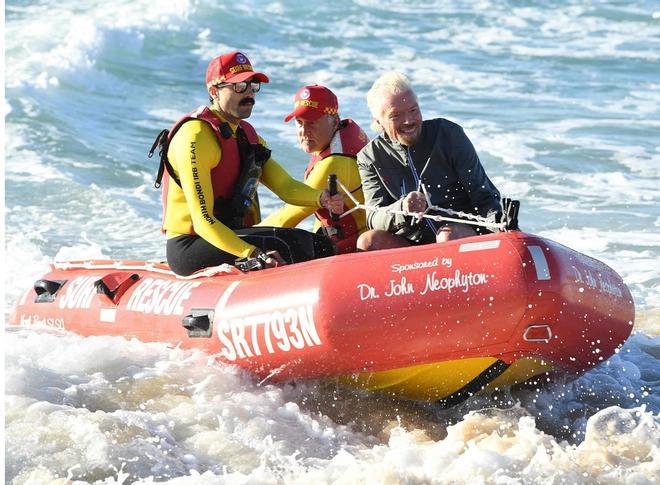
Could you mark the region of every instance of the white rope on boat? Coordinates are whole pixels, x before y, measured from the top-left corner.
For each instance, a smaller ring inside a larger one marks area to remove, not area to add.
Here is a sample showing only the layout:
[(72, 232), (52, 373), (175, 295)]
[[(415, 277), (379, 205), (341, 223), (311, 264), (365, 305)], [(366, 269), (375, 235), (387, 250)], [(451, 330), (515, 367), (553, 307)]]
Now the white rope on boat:
[(219, 274), (229, 274), (237, 272), (233, 266), (226, 264), (207, 268), (187, 276), (182, 276), (178, 275), (172, 271), (155, 266), (159, 263), (147, 262), (140, 265), (135, 265), (125, 264), (121, 261), (116, 261), (112, 263), (97, 263), (93, 261), (76, 262), (60, 261), (56, 261), (51, 264), (55, 269), (64, 270), (82, 269), (95, 270), (104, 270), (109, 269), (124, 270), (147, 271), (176, 277), (178, 279), (188, 280), (212, 276)]
[[(424, 184), (421, 187), (427, 200), (427, 209), (423, 212), (411, 212), (403, 210), (397, 210), (385, 207), (372, 206), (360, 203), (341, 182), (337, 180), (338, 185), (342, 190), (351, 200), (356, 206), (340, 215), (340, 219), (359, 209), (384, 212), (392, 214), (399, 214), (416, 218), (417, 219), (425, 218), (437, 221), (443, 221), (474, 225), (503, 231), (507, 225), (504, 221), (499, 223), (494, 220), (495, 214), (491, 217), (483, 217), (472, 214), (431, 205), (430, 198)], [(435, 214), (427, 214), (430, 211), (442, 212), (456, 217), (448, 217)]]

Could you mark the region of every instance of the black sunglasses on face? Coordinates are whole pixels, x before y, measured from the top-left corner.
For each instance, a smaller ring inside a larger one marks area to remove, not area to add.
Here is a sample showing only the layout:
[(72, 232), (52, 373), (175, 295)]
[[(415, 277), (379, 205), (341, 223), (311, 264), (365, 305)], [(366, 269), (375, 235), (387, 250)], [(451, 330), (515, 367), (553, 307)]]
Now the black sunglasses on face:
[(223, 83), (216, 85), (216, 88), (222, 88), (228, 86), (233, 86), (234, 91), (237, 93), (243, 93), (248, 89), (249, 85), (254, 93), (258, 92), (261, 86), (261, 82), (249, 81), (242, 81), (244, 82), (230, 83)]

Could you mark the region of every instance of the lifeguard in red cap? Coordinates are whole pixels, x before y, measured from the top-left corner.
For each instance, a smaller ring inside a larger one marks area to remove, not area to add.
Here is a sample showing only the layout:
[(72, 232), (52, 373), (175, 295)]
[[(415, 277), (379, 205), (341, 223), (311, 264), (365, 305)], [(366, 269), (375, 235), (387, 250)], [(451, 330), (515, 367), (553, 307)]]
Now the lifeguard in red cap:
[[(206, 84), (212, 106), (203, 106), (182, 117), (169, 131), (163, 130), (152, 147), (151, 155), (158, 145), (161, 149), (161, 162), (156, 186), (163, 185), (163, 229), (167, 235), (167, 260), (172, 270), (181, 275), (188, 275), (200, 269), (225, 263), (234, 264), (237, 259), (245, 258), (254, 260), (264, 268), (307, 259), (332, 252), (331, 243), (317, 235), (294, 229), (250, 228), (260, 220), (257, 186), (261, 182), (287, 203), (310, 207), (314, 210), (323, 207), (340, 214), (344, 198), (340, 195), (331, 196), (327, 190), (318, 190), (295, 180), (272, 158), (265, 142), (245, 119), (250, 116), (261, 84), (270, 81), (265, 74), (255, 71), (249, 59), (241, 52), (232, 52), (213, 59), (207, 67)], [(314, 247), (316, 254), (307, 249)]]
[[(295, 117), (298, 138), (302, 149), (311, 156), (305, 175), (306, 184), (319, 190), (327, 185), (328, 174), (336, 174), (339, 180), (353, 195), (360, 203), (364, 201), (356, 158), (358, 151), (369, 142), (367, 136), (357, 123), (350, 119), (340, 119), (338, 111), (338, 101), (336, 95), (326, 87), (318, 85), (308, 85), (298, 90), (294, 98), (294, 109), (283, 121), (288, 122)], [(366, 230), (366, 219), (364, 211), (358, 210), (334, 222), (327, 209), (318, 209), (287, 204), (283, 209), (271, 215), (263, 221), (264, 225), (283, 227), (294, 227), (312, 213), (316, 215), (315, 231), (320, 231), (334, 240), (340, 253), (355, 252), (357, 237)], [(347, 198), (343, 212), (353, 207), (353, 203)]]

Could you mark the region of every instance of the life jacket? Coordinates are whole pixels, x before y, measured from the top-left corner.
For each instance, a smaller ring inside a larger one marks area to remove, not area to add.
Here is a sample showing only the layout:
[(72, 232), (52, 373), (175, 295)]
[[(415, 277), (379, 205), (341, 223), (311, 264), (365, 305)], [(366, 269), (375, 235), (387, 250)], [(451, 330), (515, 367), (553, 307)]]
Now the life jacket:
[[(260, 222), (260, 212), (257, 189), (263, 165), (270, 157), (270, 150), (261, 145), (255, 130), (248, 122), (240, 120), (235, 139), (228, 123), (219, 119), (207, 106), (202, 106), (179, 119), (170, 130), (163, 130), (156, 139), (149, 153), (149, 158), (159, 146), (160, 164), (155, 184), (157, 188), (163, 185), (162, 199), (163, 211), (163, 225), (165, 224), (167, 209), (167, 198), (170, 180), (181, 186), (179, 179), (169, 161), (167, 155), (171, 141), (183, 124), (188, 121), (194, 119), (205, 121), (211, 126), (222, 148), (222, 161), (211, 170), (211, 177), (214, 200), (214, 217), (232, 229), (238, 229), (251, 226)], [(194, 229), (190, 226), (189, 233), (194, 235)]]
[[(322, 160), (332, 155), (340, 155), (356, 159), (358, 153), (368, 142), (368, 137), (356, 122), (350, 119), (340, 120), (339, 128), (332, 138), (327, 148), (311, 157), (304, 176), (306, 180), (316, 164)], [(357, 225), (355, 218), (350, 215), (342, 218), (337, 221), (333, 221), (328, 210), (320, 207), (314, 214), (319, 221), (323, 232), (336, 243), (339, 253), (351, 252), (355, 250), (355, 245), (360, 229)], [(349, 209), (344, 206), (343, 212)]]

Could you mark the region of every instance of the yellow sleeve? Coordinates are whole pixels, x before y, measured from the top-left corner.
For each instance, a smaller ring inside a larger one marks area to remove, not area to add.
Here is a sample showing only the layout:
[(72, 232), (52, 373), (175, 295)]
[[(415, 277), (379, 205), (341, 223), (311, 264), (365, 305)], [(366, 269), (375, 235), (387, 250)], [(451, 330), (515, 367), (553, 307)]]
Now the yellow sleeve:
[(312, 207), (287, 204), (271, 214), (260, 222), (257, 226), (267, 226), (291, 228), (295, 227), (306, 218), (314, 213), (318, 209)]
[[(327, 179), (330, 174), (336, 174), (339, 181), (351, 192), (357, 192), (361, 186), (361, 181), (355, 159), (341, 155), (332, 155), (318, 162), (313, 168), (305, 182), (309, 186), (316, 189), (321, 190), (327, 189)], [(316, 209), (312, 207), (307, 207), (288, 204), (281, 209), (275, 212), (262, 221), (259, 225), (279, 227), (295, 227), (307, 217), (314, 213)], [(347, 196), (345, 200), (347, 207), (352, 208), (354, 205)]]
[(247, 257), (256, 248), (241, 239), (228, 227), (215, 218), (213, 210), (215, 197), (213, 193), (211, 177), (211, 170), (221, 163), (221, 147), (211, 127), (205, 122), (197, 120), (192, 120), (187, 122), (181, 127), (172, 140), (168, 152), (169, 158), (179, 177), (195, 232), (211, 244), (222, 250), (240, 257)]
[(320, 203), (320, 199), (322, 192), (294, 179), (271, 157), (263, 166), (263, 172), (261, 182), (279, 197), (287, 203), (300, 206), (308, 206), (315, 209), (321, 207)]
[[(339, 181), (351, 192), (357, 191), (361, 186), (361, 181), (356, 160), (351, 157), (340, 155), (331, 155), (317, 163), (307, 178), (306, 183), (311, 186), (322, 190), (327, 188), (327, 180), (329, 175), (336, 174)], [(354, 205), (347, 196), (345, 200), (347, 206), (351, 207)]]

